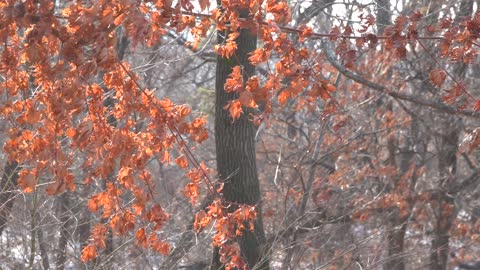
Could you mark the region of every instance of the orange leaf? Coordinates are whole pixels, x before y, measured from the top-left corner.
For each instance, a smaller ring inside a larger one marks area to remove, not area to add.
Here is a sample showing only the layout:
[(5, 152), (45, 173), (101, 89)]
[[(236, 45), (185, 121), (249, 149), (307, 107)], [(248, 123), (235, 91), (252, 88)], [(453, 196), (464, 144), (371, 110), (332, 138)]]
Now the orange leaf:
[(240, 66), (234, 66), (231, 73), (227, 79), (223, 89), (227, 92), (236, 92), (240, 91), (243, 87), (243, 81), (242, 70)]
[(160, 106), (165, 112), (169, 112), (173, 110), (174, 106), (174, 103), (170, 100), (166, 98), (162, 99), (164, 100), (159, 100), (157, 101)]
[(68, 128), (66, 132), (65, 131), (65, 135), (69, 138), (73, 138), (75, 136), (76, 132), (74, 128)]
[(476, 100), (478, 101), (475, 101), (474, 106), (474, 111), (476, 112), (480, 111), (480, 100)]
[(88, 208), (91, 212), (97, 212), (99, 208), (99, 200), (97, 195), (94, 195), (89, 199), (87, 204)]
[(241, 104), (242, 105), (246, 107), (255, 108), (257, 107), (257, 105), (253, 98), (253, 94), (252, 93), (247, 91), (244, 91), (240, 93), (239, 100)]
[(168, 256), (170, 253), (170, 244), (163, 242), (158, 242), (157, 244), (153, 245), (153, 248), (158, 252), (163, 255)]
[(195, 204), (198, 198), (199, 194), (199, 188), (197, 184), (195, 183), (190, 183), (186, 185), (184, 192), (185, 196), (189, 198), (191, 203), (191, 204)]
[(97, 251), (95, 246), (93, 245), (87, 245), (82, 251), (81, 260), (84, 262), (86, 262), (96, 258), (97, 256)]
[(180, 156), (175, 159), (175, 163), (181, 168), (183, 169), (184, 168), (188, 167), (188, 162), (187, 158), (183, 155)]
[(41, 117), (41, 114), (39, 112), (32, 108), (25, 114), (26, 118), (26, 120), (29, 124), (33, 124), (38, 123)]
[(35, 188), (37, 183), (37, 179), (36, 178), (31, 172), (27, 171), (22, 171), (20, 174), (18, 181), (20, 187), (22, 188), (23, 192), (28, 193), (34, 191)]
[(336, 88), (333, 84), (327, 83), (324, 85), (323, 83), (322, 86), (329, 92), (333, 92), (337, 89)]
[(166, 222), (169, 217), (169, 215), (163, 211), (163, 210), (160, 205), (156, 204), (150, 209), (151, 210), (147, 213), (147, 217), (149, 221), (157, 223), (155, 224), (157, 225), (153, 227), (156, 229), (158, 229)]
[(446, 72), (443, 70), (432, 70), (430, 73), (430, 78), (432, 82), (435, 86), (440, 87), (444, 82), (446, 78)]
[(313, 32), (313, 30), (312, 28), (305, 25), (303, 25), (299, 27), (299, 29), (301, 32), (299, 35), (299, 41), (302, 42), (303, 42), (305, 38), (307, 38), (311, 36)]
[(66, 187), (64, 181), (59, 181), (61, 180), (57, 179), (47, 187), (46, 191), (48, 195), (56, 195), (64, 192)]
[(289, 90), (287, 89), (279, 93), (277, 98), (279, 102), (281, 105), (285, 105), (287, 101), (290, 97), (291, 95)]
[(238, 100), (229, 101), (229, 103), (223, 108), (225, 109), (229, 109), (230, 114), (233, 119), (234, 120), (238, 119), (243, 112), (241, 104), (239, 100), (237, 99)]
[(121, 24), (124, 19), (125, 19), (126, 15), (127, 14), (123, 13), (119, 15), (119, 16), (115, 18), (114, 22), (115, 26), (117, 26)]
[(27, 130), (25, 130), (22, 134), (22, 135), (25, 140), (30, 140), (30, 142), (33, 138), (33, 133), (31, 131)]
[(145, 230), (146, 229), (142, 228), (136, 231), (135, 236), (137, 240), (137, 244), (143, 247), (147, 247), (148, 243), (147, 244), (147, 239), (146, 235)]
[(249, 58), (250, 63), (255, 66), (263, 62), (267, 61), (269, 57), (269, 53), (267, 52), (265, 48), (259, 48), (252, 52), (250, 57)]
[(122, 167), (119, 172), (117, 178), (118, 182), (126, 187), (129, 187), (133, 186), (134, 182), (134, 179), (132, 173), (132, 168), (128, 167)]
[(153, 249), (159, 253), (165, 255), (169, 255), (170, 251), (170, 244), (169, 244), (158, 239), (156, 235), (151, 234), (149, 237), (150, 244), (152, 248)]
[(165, 163), (169, 164), (171, 160), (170, 155), (168, 151), (164, 151), (162, 158), (160, 161), (162, 162), (160, 163)]
[(194, 230), (198, 233), (210, 223), (211, 219), (211, 217), (203, 210), (202, 210), (196, 214), (195, 217), (194, 226)]

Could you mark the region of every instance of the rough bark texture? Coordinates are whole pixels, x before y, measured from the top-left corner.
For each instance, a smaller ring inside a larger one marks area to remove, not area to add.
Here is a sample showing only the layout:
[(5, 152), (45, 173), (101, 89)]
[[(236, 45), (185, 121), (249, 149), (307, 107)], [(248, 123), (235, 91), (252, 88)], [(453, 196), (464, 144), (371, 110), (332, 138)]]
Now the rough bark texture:
[(395, 219), (390, 219), (391, 223), (398, 226), (393, 226), (389, 229), (387, 237), (388, 245), (388, 260), (385, 265), (385, 269), (394, 270), (405, 270), (405, 264), (403, 259), (404, 247), (404, 239), (407, 227), (404, 218), (399, 217), (398, 213), (395, 213)]
[[(431, 246), (432, 251), (431, 256), (431, 269), (436, 270), (448, 270), (449, 244), (450, 237), (449, 231), (454, 221), (456, 214), (455, 204), (453, 195), (455, 192), (454, 187), (458, 180), (456, 173), (457, 169), (457, 158), (456, 154), (458, 149), (460, 130), (462, 123), (462, 119), (454, 116), (449, 116), (440, 120), (443, 129), (439, 155), (439, 161), (438, 165), (440, 181), (441, 181), (440, 188), (441, 192), (436, 211), (436, 226), (434, 230), (434, 234)], [(461, 0), (457, 13), (456, 20), (471, 16), (473, 12), (473, 1), (467, 0)], [(455, 63), (453, 66), (453, 72), (456, 78), (464, 79), (467, 67), (464, 63)]]
[(67, 262), (66, 251), (67, 244), (70, 233), (68, 228), (69, 224), (70, 215), (68, 207), (69, 203), (68, 193), (63, 193), (59, 198), (57, 202), (58, 206), (58, 216), (61, 223), (60, 230), (60, 237), (58, 241), (57, 247), (56, 264), (56, 269), (59, 270), (64, 269), (66, 262)]
[[(254, 232), (247, 231), (240, 237), (239, 242), (242, 254), (250, 269), (268, 269), (268, 263), (262, 255), (265, 241), (260, 204), (260, 191), (257, 173), (254, 137), (257, 129), (248, 118), (248, 110), (237, 121), (233, 121), (228, 112), (224, 108), (228, 101), (239, 97), (234, 93), (228, 93), (224, 91), (224, 84), (234, 65), (242, 65), (245, 79), (253, 74), (255, 68), (248, 62), (248, 54), (256, 48), (257, 38), (248, 30), (242, 29), (236, 41), (238, 46), (235, 56), (228, 60), (218, 57), (216, 71), (216, 99), (215, 122), (215, 132), (217, 163), (217, 169), (220, 179), (225, 183), (223, 191), (225, 200), (244, 204), (257, 205), (259, 213)], [(218, 249), (215, 249), (211, 269), (217, 269), (221, 268)], [(226, 33), (221, 31), (218, 36), (218, 43), (223, 44)]]
[[(431, 269), (436, 270), (448, 270), (449, 244), (450, 236), (449, 231), (456, 216), (455, 204), (453, 195), (455, 192), (454, 188), (458, 180), (456, 173), (457, 171), (457, 158), (456, 154), (458, 149), (459, 138), (462, 122), (461, 118), (454, 116), (443, 117), (439, 122), (442, 128), (439, 149), (438, 167), (440, 183), (440, 192), (437, 206), (435, 210), (436, 221), (433, 238), (431, 244)], [(459, 64), (454, 67), (454, 72), (460, 77), (465, 76), (465, 65)]]
[(431, 247), (432, 251), (431, 256), (431, 269), (436, 270), (443, 270), (447, 269), (447, 265), (449, 253), (449, 231), (455, 218), (455, 206), (453, 196), (452, 198), (448, 191), (448, 187), (453, 186), (456, 179), (456, 171), (457, 161), (456, 154), (458, 142), (459, 130), (454, 124), (459, 122), (458, 120), (450, 119), (449, 123), (446, 123), (444, 130), (446, 134), (443, 136), (441, 144), (442, 148), (440, 153), (438, 166), (441, 184), (441, 190), (444, 190), (438, 200), (438, 206), (436, 209), (436, 222)]
[[(50, 269), (49, 259), (48, 254), (48, 247), (44, 237), (44, 234), (42, 228), (37, 228), (36, 230), (37, 238), (39, 246), (42, 266), (44, 270), (46, 270)], [(41, 219), (39, 214), (37, 212), (36, 219), (41, 223)]]
[(0, 186), (0, 236), (5, 229), (14, 201), (14, 197), (15, 193), (13, 192), (17, 189), (18, 173), (18, 163), (14, 161), (15, 162), (8, 162), (4, 167), (4, 171), (1, 179)]
[[(404, 252), (404, 239), (406, 228), (406, 222), (408, 215), (400, 215), (400, 209), (396, 207), (392, 207), (388, 212), (388, 229), (386, 239), (387, 237), (387, 260), (385, 264), (385, 269), (400, 270), (405, 270), (405, 264), (402, 257), (402, 253)], [(387, 162), (388, 165), (399, 170), (399, 176), (395, 179), (391, 179), (391, 182), (387, 189), (388, 192), (394, 193), (398, 192), (397, 190), (399, 182), (408, 169), (408, 165), (412, 157), (409, 151), (409, 143), (401, 150), (402, 154), (397, 157), (397, 150), (399, 147), (396, 137), (390, 136), (388, 139), (387, 143), (389, 155)], [(388, 110), (392, 112), (392, 105), (390, 102), (387, 106)], [(400, 166), (396, 165), (399, 161)]]

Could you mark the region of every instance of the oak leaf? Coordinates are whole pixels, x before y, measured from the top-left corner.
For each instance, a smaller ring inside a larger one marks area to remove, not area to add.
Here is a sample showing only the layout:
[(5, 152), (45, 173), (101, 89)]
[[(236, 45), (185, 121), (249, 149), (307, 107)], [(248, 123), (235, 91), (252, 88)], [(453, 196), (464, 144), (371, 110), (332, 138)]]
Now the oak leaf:
[(175, 163), (181, 168), (183, 169), (188, 167), (188, 162), (187, 158), (183, 155), (180, 156), (175, 159)]
[(244, 91), (240, 93), (239, 100), (242, 105), (246, 107), (255, 108), (257, 107), (257, 105), (253, 97), (253, 95), (251, 92), (247, 91)]
[(84, 248), (82, 251), (81, 259), (84, 263), (85, 262), (95, 259), (97, 256), (97, 248), (93, 245), (90, 244), (85, 247)]
[(185, 196), (189, 198), (191, 204), (195, 204), (197, 201), (199, 194), (199, 188), (197, 184), (195, 183), (190, 183), (186, 185), (184, 192)]
[(145, 230), (146, 229), (142, 228), (138, 230), (137, 231), (135, 234), (136, 240), (137, 238), (137, 243), (139, 246), (146, 247), (148, 246), (148, 243), (146, 235)]
[(208, 215), (207, 214), (204, 210), (202, 210), (195, 215), (194, 228), (195, 232), (198, 233), (210, 223), (212, 219), (212, 217)]
[(20, 173), (18, 181), (20, 187), (22, 188), (23, 192), (28, 193), (34, 191), (36, 187), (37, 181), (37, 180), (34, 174), (31, 172), (24, 170), (20, 172)]
[(430, 79), (435, 86), (440, 87), (444, 82), (446, 78), (446, 72), (443, 70), (439, 70), (435, 69), (437, 70), (432, 70), (430, 73)]
[(47, 187), (46, 191), (48, 195), (56, 195), (64, 192), (66, 187), (65, 182), (59, 179), (57, 179)]
[(237, 99), (238, 100), (229, 101), (227, 105), (224, 106), (224, 109), (228, 109), (231, 117), (235, 120), (239, 118), (240, 118), (241, 114), (243, 113), (242, 106), (239, 100)]
[(120, 25), (123, 21), (125, 19), (126, 15), (127, 14), (123, 13), (121, 14), (114, 19), (114, 25), (116, 26)]

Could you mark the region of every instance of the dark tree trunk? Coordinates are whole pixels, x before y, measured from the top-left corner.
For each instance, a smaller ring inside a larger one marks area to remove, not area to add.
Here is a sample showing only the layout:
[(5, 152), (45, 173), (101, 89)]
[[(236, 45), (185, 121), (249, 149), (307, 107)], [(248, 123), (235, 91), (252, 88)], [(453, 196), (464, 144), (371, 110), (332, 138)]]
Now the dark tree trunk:
[[(44, 270), (50, 270), (48, 252), (48, 248), (45, 241), (43, 231), (40, 227), (36, 229), (37, 238), (39, 246), (40, 254), (42, 261), (42, 266)], [(41, 219), (39, 214), (37, 212), (36, 218), (39, 222), (37, 223), (41, 223), (40, 222)]]
[[(243, 66), (244, 80), (253, 74), (254, 68), (248, 61), (248, 54), (256, 48), (257, 38), (248, 30), (242, 29), (237, 40), (238, 49), (235, 55), (230, 59), (217, 58), (216, 77), (216, 96), (215, 129), (217, 168), (219, 177), (224, 183), (223, 193), (225, 200), (238, 203), (258, 206), (258, 216), (253, 233), (247, 230), (239, 239), (241, 253), (250, 269), (269, 269), (268, 262), (263, 255), (263, 249), (265, 241), (260, 203), (260, 188), (257, 173), (254, 137), (256, 132), (256, 127), (248, 118), (248, 109), (237, 121), (233, 121), (229, 113), (224, 108), (228, 101), (238, 98), (237, 94), (224, 92), (224, 85), (228, 76), (231, 72), (233, 66), (239, 65)], [(221, 268), (218, 250), (216, 248), (212, 264), (212, 270)], [(222, 44), (227, 33), (221, 31), (218, 35), (218, 43)]]
[(457, 160), (456, 156), (459, 133), (459, 129), (458, 125), (460, 120), (453, 116), (442, 120), (444, 129), (439, 152), (439, 158), (438, 165), (440, 181), (441, 181), (440, 188), (441, 191), (435, 211), (436, 221), (431, 247), (431, 269), (436, 270), (446, 270), (448, 266), (449, 246), (449, 232), (456, 215), (454, 200), (448, 191), (448, 188), (454, 186), (456, 179), (456, 174)]
[(63, 193), (58, 199), (57, 203), (58, 205), (58, 213), (59, 221), (61, 222), (60, 227), (60, 235), (57, 246), (56, 267), (57, 270), (63, 270), (67, 261), (66, 258), (66, 247), (68, 242), (69, 232), (68, 228), (69, 224), (70, 215), (68, 207), (69, 202), (68, 193)]
[[(387, 259), (384, 269), (393, 270), (405, 270), (404, 252), (405, 236), (407, 228), (407, 221), (411, 212), (411, 206), (404, 210), (409, 211), (402, 213), (399, 207), (392, 207), (388, 214), (387, 248)], [(403, 185), (412, 188), (416, 179), (414, 174), (406, 180), (404, 177), (410, 168), (411, 164), (415, 161), (414, 156), (414, 145), (416, 141), (414, 120), (411, 128), (409, 131), (411, 134), (410, 138), (403, 147), (399, 147), (398, 142), (393, 136), (388, 139), (388, 148), (389, 154), (388, 165), (397, 168), (399, 173), (396, 179), (393, 179), (393, 182), (390, 188), (390, 192), (395, 193), (401, 192), (397, 189)], [(409, 201), (408, 194), (405, 194), (407, 201)], [(391, 104), (388, 106), (390, 111), (392, 111)], [(401, 181), (406, 181), (406, 183), (402, 183)], [(414, 192), (410, 189), (410, 193)], [(398, 154), (397, 149), (400, 150)]]
[(454, 200), (446, 196), (440, 199), (439, 205), (439, 209), (437, 209), (437, 221), (435, 225), (436, 226), (431, 244), (431, 248), (432, 252), (430, 257), (431, 263), (431, 269), (436, 270), (444, 270), (448, 269), (447, 266), (449, 251), (449, 230), (455, 217), (454, 215), (454, 211), (445, 211), (445, 209), (452, 208), (454, 207), (453, 201)]
[(396, 213), (397, 218), (396, 222), (399, 226), (391, 226), (387, 234), (388, 248), (388, 260), (385, 265), (385, 269), (392, 270), (405, 270), (405, 264), (403, 259), (404, 247), (404, 239), (406, 231), (407, 226), (403, 218), (398, 218), (398, 213)]
[(8, 162), (4, 167), (4, 171), (1, 179), (0, 186), (0, 235), (1, 235), (6, 226), (14, 201), (14, 197), (15, 193), (14, 192), (17, 188), (17, 183), (19, 175), (18, 174), (18, 163), (14, 161), (12, 162)]
[[(457, 160), (456, 155), (458, 148), (460, 128), (462, 124), (462, 119), (454, 116), (450, 116), (440, 119), (443, 129), (441, 132), (442, 136), (441, 141), (438, 166), (439, 171), (441, 196), (439, 196), (436, 212), (436, 222), (431, 247), (431, 269), (436, 270), (444, 270), (448, 269), (449, 246), (449, 231), (456, 217), (456, 212), (454, 199), (449, 191), (458, 180), (456, 175), (457, 167)], [(467, 0), (461, 0), (456, 16), (457, 21), (472, 15), (473, 11), (473, 1)], [(457, 78), (461, 79), (465, 77), (467, 66), (463, 63), (455, 63), (453, 66), (453, 72)]]

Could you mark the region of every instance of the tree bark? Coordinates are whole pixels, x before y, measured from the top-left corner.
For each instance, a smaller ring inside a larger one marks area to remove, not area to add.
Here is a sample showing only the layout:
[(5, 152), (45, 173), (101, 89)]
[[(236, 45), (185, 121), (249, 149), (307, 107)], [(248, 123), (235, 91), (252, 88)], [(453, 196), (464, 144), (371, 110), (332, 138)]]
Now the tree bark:
[(16, 161), (8, 162), (4, 167), (4, 171), (2, 177), (0, 181), (0, 237), (6, 226), (10, 213), (14, 203), (14, 197), (15, 193), (14, 192), (17, 188), (17, 183), (19, 175), (18, 174), (18, 163)]
[(66, 248), (68, 240), (69, 232), (68, 228), (69, 224), (70, 216), (68, 209), (69, 202), (68, 193), (63, 193), (59, 198), (57, 202), (58, 204), (58, 216), (61, 223), (60, 226), (60, 237), (58, 241), (57, 247), (56, 266), (56, 270), (63, 270), (67, 261), (66, 256)]
[(407, 225), (403, 218), (399, 218), (396, 212), (396, 222), (391, 222), (398, 226), (391, 226), (387, 234), (388, 248), (388, 256), (387, 261), (385, 265), (385, 269), (392, 270), (405, 270), (405, 264), (403, 259), (404, 247), (404, 239), (407, 227)]
[[(46, 270), (50, 269), (48, 253), (48, 248), (44, 239), (44, 236), (42, 228), (38, 227), (36, 230), (37, 238), (39, 246), (41, 259), (42, 259), (42, 266), (44, 270)], [(40, 216), (37, 212), (36, 217), (36, 219), (40, 221)]]
[[(389, 192), (394, 193), (400, 193), (399, 187), (403, 185), (410, 187), (410, 194), (414, 193), (412, 189), (416, 180), (415, 174), (407, 179), (404, 178), (410, 168), (411, 163), (415, 161), (414, 148), (418, 138), (418, 133), (415, 126), (416, 119), (415, 117), (409, 131), (411, 139), (407, 139), (403, 147), (399, 147), (398, 141), (393, 137), (389, 137), (387, 144), (389, 153), (388, 165), (395, 167), (398, 171), (398, 176), (394, 179)], [(401, 209), (397, 207), (392, 207), (388, 214), (387, 249), (387, 261), (385, 264), (385, 269), (392, 270), (405, 270), (405, 262), (403, 256), (404, 252), (405, 236), (407, 228), (407, 223), (408, 219), (411, 214), (411, 203), (406, 210), (408, 213), (401, 213)], [(408, 204), (410, 201), (409, 194), (405, 194)], [(391, 112), (393, 111), (390, 103), (388, 107)], [(400, 153), (396, 153), (398, 148)], [(400, 181), (405, 181), (408, 183), (403, 183)]]
[[(449, 246), (449, 231), (456, 217), (456, 212), (454, 200), (452, 195), (454, 192), (453, 188), (458, 180), (456, 175), (457, 167), (457, 159), (456, 155), (458, 148), (460, 129), (462, 119), (455, 116), (449, 116), (441, 119), (440, 121), (443, 127), (439, 155), (438, 167), (439, 171), (441, 196), (438, 201), (438, 206), (436, 210), (436, 222), (434, 230), (434, 234), (431, 245), (431, 269), (436, 270), (444, 270), (448, 269)], [(461, 0), (456, 16), (456, 20), (460, 20), (464, 17), (471, 16), (473, 12), (473, 1), (465, 0)], [(467, 67), (464, 63), (455, 63), (453, 66), (453, 73), (457, 78), (464, 79)]]
[(435, 210), (436, 222), (431, 247), (431, 269), (436, 270), (443, 270), (447, 269), (447, 265), (449, 253), (449, 232), (456, 215), (454, 200), (448, 189), (453, 187), (457, 179), (456, 175), (457, 165), (457, 160), (456, 156), (459, 134), (459, 124), (461, 120), (455, 117), (447, 117), (442, 120), (444, 134), (442, 136), (440, 144), (438, 165), (440, 181), (440, 187), (441, 193), (437, 201), (437, 206)]
[[(234, 65), (241, 65), (245, 80), (254, 73), (254, 68), (248, 61), (248, 54), (255, 49), (257, 40), (256, 36), (246, 29), (241, 29), (237, 41), (238, 49), (232, 59), (225, 59), (219, 56), (217, 57), (216, 78), (215, 134), (217, 167), (219, 177), (224, 183), (223, 194), (226, 201), (257, 206), (258, 215), (253, 232), (246, 230), (239, 239), (239, 243), (242, 255), (248, 265), (249, 269), (269, 269), (268, 262), (263, 253), (263, 248), (265, 241), (260, 201), (260, 188), (257, 173), (254, 137), (256, 132), (256, 127), (248, 118), (249, 110), (245, 110), (244, 114), (238, 119), (233, 122), (229, 113), (224, 108), (228, 101), (238, 98), (238, 94), (225, 92), (224, 85)], [(215, 248), (211, 269), (221, 269), (222, 265), (219, 260), (219, 251)], [(222, 44), (225, 40), (226, 32), (219, 32), (218, 37), (218, 43)], [(241, 12), (244, 18), (246, 12)]]

